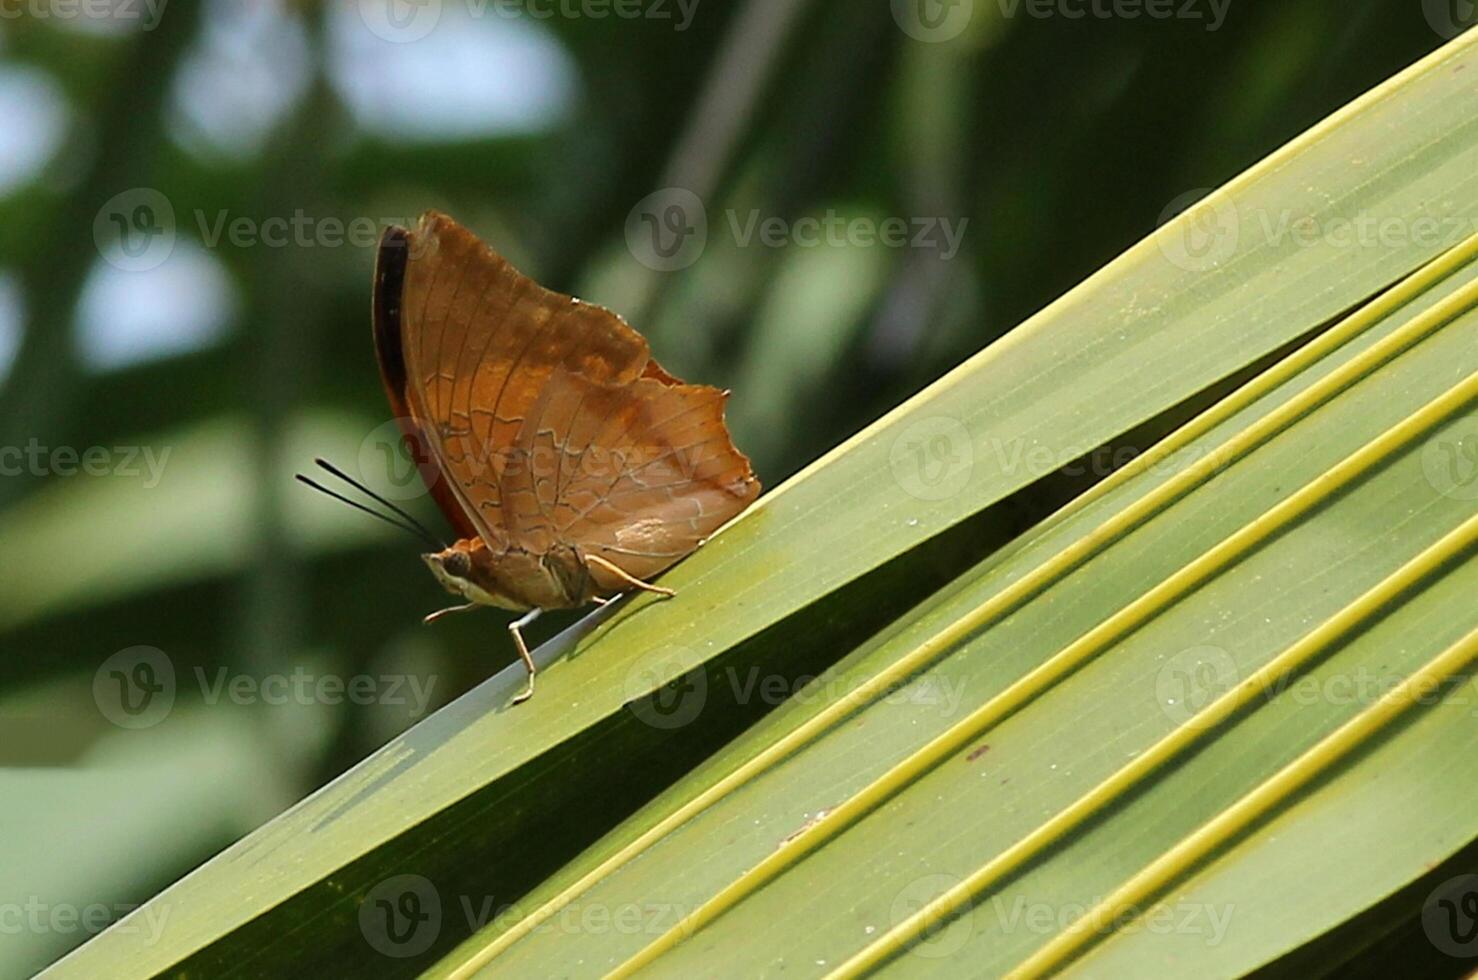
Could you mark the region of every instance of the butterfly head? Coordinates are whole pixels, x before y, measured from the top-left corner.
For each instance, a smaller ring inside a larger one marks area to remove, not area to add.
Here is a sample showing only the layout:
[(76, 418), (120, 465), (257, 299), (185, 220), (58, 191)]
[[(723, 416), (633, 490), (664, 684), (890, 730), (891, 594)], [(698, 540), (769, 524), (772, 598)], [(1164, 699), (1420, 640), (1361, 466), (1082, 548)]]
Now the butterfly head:
[(520, 610), (527, 607), (502, 595), (486, 563), (477, 560), (474, 552), (482, 548), (479, 541), (463, 539), (438, 552), (423, 553), (421, 557), (439, 583), (451, 594), (479, 604), (508, 609)]
[(450, 592), (455, 595), (473, 598), (472, 592), (479, 590), (473, 581), (473, 563), (469, 551), (461, 541), (438, 552), (429, 552), (421, 555), (422, 559), (440, 584)]

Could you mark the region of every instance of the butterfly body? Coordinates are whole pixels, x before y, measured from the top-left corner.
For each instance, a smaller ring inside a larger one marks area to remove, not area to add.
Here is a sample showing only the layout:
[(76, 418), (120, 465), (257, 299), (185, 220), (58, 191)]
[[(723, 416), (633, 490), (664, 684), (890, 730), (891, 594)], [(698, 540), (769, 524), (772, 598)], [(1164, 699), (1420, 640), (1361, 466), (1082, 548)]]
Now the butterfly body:
[(495, 553), (481, 538), (459, 540), (441, 552), (423, 554), (423, 558), (437, 580), (451, 593), (473, 603), (519, 612), (535, 609), (577, 608), (602, 598), (587, 565), (574, 548), (567, 546), (553, 548), (539, 555), (519, 548)]
[(375, 344), (386, 392), (425, 484), (459, 537), (454, 545), (422, 557), (440, 584), (468, 603), (530, 613), (510, 628), (532, 677), (533, 665), (518, 629), (541, 610), (578, 607), (633, 589), (672, 593), (647, 581), (679, 561), (752, 502), (761, 490), (745, 456), (734, 447), (722, 418), (727, 391), (681, 382), (652, 359), (646, 340), (612, 312), (538, 286), (446, 215), (427, 211), (414, 231), (392, 226), (382, 238), (376, 265), (373, 313)]

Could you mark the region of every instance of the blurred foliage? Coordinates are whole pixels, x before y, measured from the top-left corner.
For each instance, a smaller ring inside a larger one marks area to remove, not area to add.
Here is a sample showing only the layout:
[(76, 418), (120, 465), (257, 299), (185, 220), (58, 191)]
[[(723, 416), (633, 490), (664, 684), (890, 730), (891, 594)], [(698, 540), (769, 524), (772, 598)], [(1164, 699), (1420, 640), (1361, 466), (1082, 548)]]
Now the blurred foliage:
[[(771, 487), (1088, 275), (1174, 211), (1445, 40), (1431, 4), (1305, 0), (1227, 4), (1223, 20), (1171, 18), (1031, 17), (1004, 0), (976, 0), (965, 32), (939, 44), (909, 36), (886, 3), (816, 0), (699, 3), (683, 30), (671, 19), (492, 14), (497, 5), (448, 0), (428, 37), (396, 44), (373, 36), (374, 3), (178, 2), (155, 21), (101, 31), (44, 3), (0, 4), (1, 159), (22, 158), (21, 77), (44, 79), (60, 95), (59, 140), (0, 190), (0, 276), (19, 300), (10, 356), (0, 312), (0, 447), (149, 447), (169, 454), (157, 484), (123, 473), (68, 476), (59, 460), (0, 479), (0, 763), (5, 799), (0, 901), (107, 907), (114, 916), (340, 772), (415, 719), (402, 704), (207, 702), (196, 676), (399, 673), (434, 681), (429, 708), (449, 700), (511, 658), (495, 613), (453, 618), (427, 631), (417, 621), (444, 598), (402, 539), (301, 491), (288, 477), (316, 452), (364, 467), (366, 442), (387, 416), (366, 327), (372, 247), (329, 243), (328, 223), (407, 221), (429, 206), (448, 210), (545, 284), (614, 307), (648, 335), (658, 358), (680, 376), (735, 388), (731, 425)], [(107, 202), (138, 187), (160, 192), (176, 216), (176, 258), (198, 249), (224, 271), (230, 292), (207, 307), (150, 302), (201, 287), (127, 273), (112, 305), (83, 302), (108, 273)], [(931, 248), (743, 244), (732, 231), (752, 214), (789, 220), (832, 213), (876, 221), (891, 215), (967, 222), (958, 255)], [(94, 684), (110, 655), (141, 644), (167, 652), (180, 685), (171, 725), (134, 732), (100, 714)], [(650, 192), (674, 185), (694, 190), (709, 215), (707, 248), (679, 272), (652, 271), (625, 245), (628, 216)], [(76, 926), (37, 930), (0, 958), (0, 974), (34, 968), (88, 937)], [(257, 228), (303, 214), (311, 235), (278, 247), (209, 236), (222, 214)], [(93, 349), (113, 329), (127, 356), (110, 367)], [(536, 640), (571, 620), (541, 622)]]

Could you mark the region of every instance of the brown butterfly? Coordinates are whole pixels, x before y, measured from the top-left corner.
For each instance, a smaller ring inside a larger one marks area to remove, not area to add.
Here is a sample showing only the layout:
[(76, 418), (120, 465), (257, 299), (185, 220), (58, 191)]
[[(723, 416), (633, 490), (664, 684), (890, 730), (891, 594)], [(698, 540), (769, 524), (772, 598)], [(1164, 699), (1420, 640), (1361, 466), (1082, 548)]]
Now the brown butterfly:
[[(380, 239), (373, 293), (373, 332), (383, 382), (409, 451), (432, 495), (459, 538), (422, 556), (439, 583), (467, 602), (429, 615), (426, 620), (484, 605), (527, 613), (508, 627), (528, 672), (528, 685), (515, 704), (532, 696), (535, 668), (520, 630), (545, 610), (603, 603), (632, 588), (671, 596), (673, 592), (648, 581), (683, 558), (754, 500), (761, 490), (746, 457), (734, 447), (723, 420), (726, 391), (684, 383), (656, 364), (643, 337), (610, 311), (546, 289), (526, 277), (451, 218), (435, 211), (424, 213), (414, 231), (391, 226)], [(376, 496), (425, 538), (430, 533), (401, 509)], [(298, 477), (343, 501), (348, 499)]]

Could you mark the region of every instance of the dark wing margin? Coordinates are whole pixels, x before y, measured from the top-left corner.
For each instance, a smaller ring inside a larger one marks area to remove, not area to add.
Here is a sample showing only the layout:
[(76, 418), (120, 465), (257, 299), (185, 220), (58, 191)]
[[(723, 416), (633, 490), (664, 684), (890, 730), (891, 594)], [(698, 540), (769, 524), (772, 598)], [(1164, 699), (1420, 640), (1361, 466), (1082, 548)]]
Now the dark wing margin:
[(397, 408), (397, 416), (404, 416), (404, 392), (407, 379), (401, 330), (401, 306), (406, 267), (409, 256), (408, 232), (404, 227), (390, 226), (383, 232), (377, 252), (372, 300), (372, 318), (375, 348), (383, 382), (392, 405)]
[(416, 465), (422, 479), (442, 513), (460, 538), (478, 538), (479, 532), (469, 519), (461, 503), (448, 484), (427, 437), (411, 414), (406, 395), (408, 376), (405, 362), (402, 305), (406, 271), (410, 255), (410, 233), (403, 227), (391, 226), (384, 231), (377, 251), (372, 299), (372, 324), (374, 344), (382, 381), (392, 410), (402, 431), (405, 448)]

